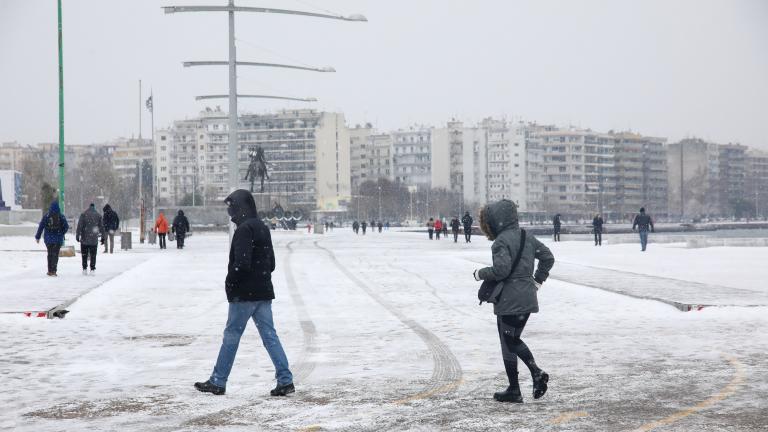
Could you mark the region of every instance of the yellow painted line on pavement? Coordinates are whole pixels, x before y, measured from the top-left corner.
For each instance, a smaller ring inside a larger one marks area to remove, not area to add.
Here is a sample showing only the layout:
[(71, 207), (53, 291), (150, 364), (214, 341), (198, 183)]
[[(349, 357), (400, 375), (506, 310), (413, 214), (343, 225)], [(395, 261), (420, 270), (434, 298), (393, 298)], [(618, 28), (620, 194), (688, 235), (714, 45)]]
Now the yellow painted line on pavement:
[(554, 425), (559, 425), (570, 421), (577, 418), (587, 417), (589, 414), (585, 411), (574, 411), (572, 412), (566, 412), (551, 420), (550, 423)]
[(634, 430), (633, 432), (645, 432), (650, 431), (659, 427), (668, 425), (712, 406), (730, 396), (736, 392), (739, 385), (743, 383), (744, 377), (743, 365), (739, 362), (737, 358), (730, 356), (722, 355), (734, 368), (734, 374), (732, 379), (729, 384), (716, 394), (694, 406), (677, 412), (665, 418), (645, 424)]
[(418, 400), (422, 400), (430, 397), (436, 394), (452, 391), (459, 387), (464, 381), (462, 378), (458, 380), (436, 388), (416, 394), (412, 396), (394, 401), (392, 402), (397, 405), (406, 403)]

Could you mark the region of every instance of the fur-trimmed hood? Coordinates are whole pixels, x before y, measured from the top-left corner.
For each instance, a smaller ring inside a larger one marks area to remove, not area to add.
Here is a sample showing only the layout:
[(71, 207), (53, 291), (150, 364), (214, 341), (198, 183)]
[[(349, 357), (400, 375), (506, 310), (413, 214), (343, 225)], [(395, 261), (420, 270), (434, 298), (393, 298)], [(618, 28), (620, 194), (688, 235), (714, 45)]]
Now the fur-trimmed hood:
[(517, 207), (511, 200), (503, 199), (497, 202), (489, 204), (483, 207), (480, 212), (480, 228), (489, 240), (494, 240), (504, 231), (508, 229), (517, 229), (519, 226)]

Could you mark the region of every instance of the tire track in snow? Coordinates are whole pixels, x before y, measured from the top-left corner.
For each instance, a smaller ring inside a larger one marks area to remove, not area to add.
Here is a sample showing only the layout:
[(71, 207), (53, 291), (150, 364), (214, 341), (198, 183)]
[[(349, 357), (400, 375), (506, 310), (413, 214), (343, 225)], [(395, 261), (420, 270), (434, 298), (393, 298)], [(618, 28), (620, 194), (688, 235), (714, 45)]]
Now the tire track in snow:
[(318, 350), (315, 344), (315, 340), (317, 333), (315, 325), (307, 311), (306, 306), (300, 293), (292, 271), (291, 260), (291, 256), (294, 250), (291, 246), (296, 240), (286, 243), (288, 251), (283, 260), (283, 266), (290, 296), (296, 308), (303, 336), (303, 346), (302, 351), (293, 371), (295, 382), (303, 382), (314, 371), (316, 363), (310, 359), (312, 354)]
[(436, 335), (403, 313), (390, 302), (380, 295), (367, 284), (342, 265), (332, 251), (320, 245), (316, 240), (313, 245), (327, 253), (336, 267), (349, 279), (384, 308), (393, 315), (421, 338), (431, 354), (433, 362), (433, 372), (428, 385), (424, 390), (411, 396), (393, 401), (396, 405), (427, 398), (437, 394), (453, 392), (461, 385), (463, 374), (461, 366), (455, 356), (444, 342), (439, 339)]

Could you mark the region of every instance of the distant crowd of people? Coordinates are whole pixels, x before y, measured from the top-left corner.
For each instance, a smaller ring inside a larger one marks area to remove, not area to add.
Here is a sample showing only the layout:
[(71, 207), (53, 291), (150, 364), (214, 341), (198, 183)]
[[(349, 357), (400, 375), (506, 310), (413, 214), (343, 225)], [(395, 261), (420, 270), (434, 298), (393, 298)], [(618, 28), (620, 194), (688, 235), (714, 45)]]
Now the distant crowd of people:
[[(95, 275), (96, 267), (96, 260), (99, 244), (104, 246), (103, 253), (114, 253), (115, 234), (120, 230), (120, 218), (116, 211), (107, 203), (100, 214), (96, 209), (95, 204), (91, 203), (85, 211), (79, 216), (75, 232), (75, 241), (80, 244), (80, 250), (83, 275)], [(58, 276), (58, 264), (60, 251), (70, 227), (65, 217), (62, 213), (58, 201), (54, 201), (42, 217), (35, 235), (35, 240), (39, 243), (42, 237), (47, 250), (47, 275), (53, 277)], [(171, 225), (161, 211), (155, 222), (153, 230), (158, 236), (160, 249), (166, 249), (166, 237), (170, 231), (177, 244), (177, 249), (183, 249), (186, 236), (190, 231), (190, 224), (183, 211), (179, 210)]]
[[(640, 238), (641, 250), (646, 252), (649, 232), (655, 232), (653, 220), (646, 212), (645, 207), (639, 208), (639, 213), (634, 217), (632, 231), (638, 231)], [(592, 221), (592, 232), (594, 236), (594, 246), (602, 246), (602, 236), (605, 231), (604, 226), (605, 222), (601, 214), (596, 214)], [(553, 240), (556, 242), (561, 242), (560, 236), (562, 227), (561, 215), (559, 213), (554, 216), (552, 221), (553, 229)]]

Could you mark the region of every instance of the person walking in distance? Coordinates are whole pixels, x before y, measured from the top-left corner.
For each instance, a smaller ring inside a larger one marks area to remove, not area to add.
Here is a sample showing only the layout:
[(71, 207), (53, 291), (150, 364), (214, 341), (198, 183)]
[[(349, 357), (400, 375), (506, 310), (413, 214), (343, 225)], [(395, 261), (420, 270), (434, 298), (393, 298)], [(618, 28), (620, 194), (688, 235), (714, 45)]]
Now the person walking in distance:
[(95, 276), (96, 262), (96, 257), (98, 249), (99, 237), (104, 238), (105, 232), (102, 217), (95, 209), (95, 205), (91, 203), (88, 209), (80, 215), (77, 226), (76, 233), (76, 241), (81, 244), (82, 269), (83, 275), (87, 275), (89, 266), (91, 276)]
[(366, 233), (367, 223), (364, 219), (361, 225), (363, 235), (367, 234)]
[(288, 360), (273, 324), (272, 301), (275, 297), (271, 276), (276, 264), (270, 231), (257, 216), (255, 202), (251, 193), (241, 188), (231, 193), (225, 200), (228, 214), (237, 227), (234, 233), (230, 247), (228, 270), (225, 282), (225, 289), (229, 307), (227, 322), (217, 360), (210, 378), (204, 382), (197, 382), (193, 385), (199, 391), (221, 395), (225, 394), (227, 381), (233, 365), (241, 337), (249, 320), (253, 320), (263, 343), (275, 368), (277, 384), (270, 392), (271, 396), (284, 396), (295, 392), (292, 373), (289, 368)]
[(168, 232), (168, 222), (164, 215), (165, 214), (161, 211), (158, 216), (155, 222), (155, 231), (158, 235), (159, 241), (159, 245), (160, 249), (166, 249), (166, 236)]
[(177, 249), (183, 249), (186, 235), (190, 230), (189, 222), (187, 218), (182, 210), (178, 210), (177, 216), (174, 219), (172, 225), (172, 232), (176, 235)]
[[(497, 326), (501, 343), (502, 357), (510, 386), (505, 391), (494, 393), (496, 401), (522, 403), (523, 401), (518, 379), (517, 359), (520, 358), (529, 369), (533, 382), (533, 399), (540, 399), (547, 391), (549, 378), (548, 374), (538, 367), (530, 350), (520, 337), (531, 314), (539, 311), (537, 292), (547, 278), (555, 260), (550, 250), (532, 235), (529, 235), (519, 227), (516, 205), (511, 201), (505, 199), (485, 206), (480, 213), (480, 228), (493, 243), (491, 247), (493, 265), (473, 271), (475, 280), (491, 282), (495, 285), (488, 301), (494, 304), (494, 312), (497, 317)], [(534, 266), (537, 259), (539, 266)]]
[(378, 232), (381, 233), (382, 233), (383, 227), (383, 223), (380, 221), (378, 221), (377, 224)]
[(594, 237), (595, 242), (595, 246), (601, 246), (602, 242), (602, 237), (604, 220), (600, 214), (596, 214), (592, 221)]
[(64, 241), (64, 237), (69, 228), (66, 218), (61, 212), (58, 201), (53, 201), (49, 208), (48, 212), (44, 214), (39, 224), (37, 232), (35, 236), (36, 242), (39, 243), (42, 234), (47, 251), (47, 260), (48, 276), (57, 276), (57, 265), (59, 257), (59, 251)]
[(355, 220), (352, 225), (353, 230), (356, 235), (360, 234), (359, 233), (360, 224), (359, 223), (357, 220)]
[(554, 216), (553, 221), (553, 239), (555, 242), (559, 242), (560, 240), (561, 222), (561, 216), (559, 213)]
[(109, 204), (106, 204), (103, 208), (103, 221), (106, 234), (102, 240), (104, 247), (104, 253), (113, 253), (114, 247), (114, 238), (115, 234), (119, 229), (119, 224), (120, 220), (118, 214), (113, 210)]
[(435, 226), (435, 222), (433, 218), (430, 218), (426, 225), (427, 227), (429, 238), (431, 241), (433, 238)]
[(457, 243), (459, 232), (460, 227), (460, 223), (457, 217), (452, 218), (450, 225), (454, 238), (454, 243)]
[(443, 235), (447, 240), (448, 236), (448, 225), (449, 225), (447, 220), (441, 222), (442, 226)]
[(473, 219), (471, 216), (469, 211), (467, 211), (461, 220), (463, 225), (465, 238), (465, 243), (471, 242), (472, 230)]
[(434, 220), (434, 229), (435, 235), (437, 240), (439, 240), (442, 232), (443, 227), (442, 226), (442, 221), (438, 218)]
[(655, 232), (653, 221), (651, 217), (646, 214), (644, 206), (643, 208), (640, 208), (640, 213), (635, 217), (633, 225), (633, 231), (637, 229), (639, 233), (641, 245), (641, 250), (646, 251), (648, 236), (649, 228), (651, 232)]

